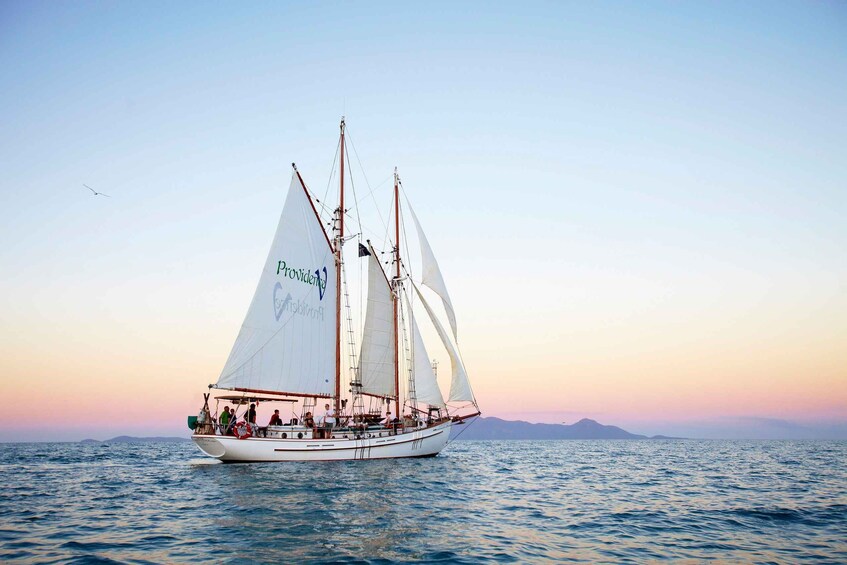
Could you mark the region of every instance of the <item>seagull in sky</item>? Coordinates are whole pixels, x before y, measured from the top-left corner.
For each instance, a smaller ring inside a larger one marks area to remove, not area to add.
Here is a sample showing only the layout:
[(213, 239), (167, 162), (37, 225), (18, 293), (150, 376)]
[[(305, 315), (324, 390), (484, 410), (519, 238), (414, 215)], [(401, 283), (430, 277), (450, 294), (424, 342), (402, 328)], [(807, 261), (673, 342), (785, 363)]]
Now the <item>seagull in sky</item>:
[(94, 196), (100, 195), (108, 197), (110, 197), (110, 196), (104, 193), (96, 191), (87, 185), (85, 184), (82, 185), (87, 188), (92, 192)]

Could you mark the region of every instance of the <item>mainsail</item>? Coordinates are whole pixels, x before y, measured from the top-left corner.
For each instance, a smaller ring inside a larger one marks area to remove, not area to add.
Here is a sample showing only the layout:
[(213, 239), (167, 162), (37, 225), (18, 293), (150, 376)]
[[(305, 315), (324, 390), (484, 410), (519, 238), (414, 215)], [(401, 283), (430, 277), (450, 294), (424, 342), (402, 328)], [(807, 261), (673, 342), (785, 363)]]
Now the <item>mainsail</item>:
[(414, 221), (420, 244), (422, 260), (422, 283), (430, 288), (440, 296), (444, 305), (454, 338), (457, 340), (457, 325), (454, 310), (444, 280), (433, 252), (424, 233), (419, 221), (410, 204), (409, 210)]
[(368, 285), (367, 308), (363, 333), (360, 360), (360, 373), (362, 392), (378, 396), (395, 396), (394, 369), (395, 365), (393, 303), (392, 293), (375, 251), (371, 248), (368, 260)]
[(239, 333), (217, 383), (217, 388), (234, 388), (295, 394), (330, 396), (334, 391), (336, 324), (336, 310), (334, 300), (336, 293), (336, 268), (332, 250), (303, 185), (295, 172), (292, 179), (277, 229), (255, 293)]
[(415, 320), (411, 307), (407, 306), (410, 322), (410, 328), (413, 335), (413, 350), (412, 350), (415, 391), (417, 401), (442, 408), (446, 406), (440, 390), (418, 326)]
[(417, 294), (432, 322), (447, 351), (450, 358), (452, 372), (450, 392), (448, 401), (453, 402), (459, 402), (464, 401), (475, 402), (468, 377), (458, 351), (444, 328), (416, 285), (414, 285)]

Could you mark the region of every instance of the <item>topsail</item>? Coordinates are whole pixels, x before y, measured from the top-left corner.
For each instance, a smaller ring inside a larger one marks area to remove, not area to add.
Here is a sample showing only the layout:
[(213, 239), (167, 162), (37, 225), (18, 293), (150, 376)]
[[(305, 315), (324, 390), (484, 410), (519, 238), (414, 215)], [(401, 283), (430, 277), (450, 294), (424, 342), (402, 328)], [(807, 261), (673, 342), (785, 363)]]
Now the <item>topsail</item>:
[(418, 401), (441, 408), (446, 407), (443, 398), (420, 332), (411, 307), (406, 301), (407, 309), (409, 314), (410, 328), (412, 335), (413, 348), (412, 353), (413, 360), (412, 364), (415, 384), (416, 397)]
[(466, 401), (469, 402), (475, 402), (467, 374), (457, 348), (450, 339), (446, 331), (425, 299), (416, 285), (414, 287), (421, 302), (430, 318), (450, 357), (452, 372), (449, 401), (454, 402)]
[(439, 295), (443, 302), (452, 331), (454, 339), (457, 339), (457, 325), (454, 310), (449, 295), (436, 259), (416, 215), (410, 206), (408, 206), (415, 224), (421, 248), (422, 264), (422, 283), (427, 286)]

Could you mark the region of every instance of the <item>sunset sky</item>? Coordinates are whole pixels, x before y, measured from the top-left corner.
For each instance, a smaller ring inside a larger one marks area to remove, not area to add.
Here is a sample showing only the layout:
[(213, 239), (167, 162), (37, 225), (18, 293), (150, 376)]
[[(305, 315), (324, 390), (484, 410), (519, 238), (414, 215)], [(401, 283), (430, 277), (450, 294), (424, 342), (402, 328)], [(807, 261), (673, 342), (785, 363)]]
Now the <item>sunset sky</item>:
[[(715, 437), (847, 437), (847, 4), (835, 2), (743, 2), (300, 3), (4, 2), (0, 6), (0, 166), (0, 441), (101, 439), (117, 435), (188, 435), (184, 417), (199, 410), (206, 384), (216, 381), (247, 309), (285, 198), (293, 160), (315, 193), (326, 191), (342, 114), (346, 115), (355, 149), (356, 191), (364, 206), (369, 189), (386, 205), (395, 165), (441, 265), (458, 316), (459, 342), (483, 415), (539, 422), (573, 422), (585, 416), (638, 433)], [(111, 197), (93, 197), (83, 183)]]

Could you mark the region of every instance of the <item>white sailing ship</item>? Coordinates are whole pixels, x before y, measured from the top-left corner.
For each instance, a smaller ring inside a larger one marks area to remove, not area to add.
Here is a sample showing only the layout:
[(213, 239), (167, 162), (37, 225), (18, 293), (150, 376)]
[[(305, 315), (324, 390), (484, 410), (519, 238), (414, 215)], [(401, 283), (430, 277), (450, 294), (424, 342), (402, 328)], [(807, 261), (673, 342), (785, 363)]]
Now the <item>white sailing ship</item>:
[[(339, 204), (331, 216), (331, 233), (327, 233), (314, 199), (294, 164), (289, 190), (262, 274), (238, 336), (217, 382), (209, 386), (200, 415), (188, 418), (193, 440), (204, 453), (226, 462), (346, 460), (436, 456), (447, 444), (453, 426), (480, 414), (457, 344), (456, 317), (439, 266), (418, 220), (410, 206), (404, 207), (414, 224), (421, 252), (420, 281), (401, 255), (401, 224), (405, 216), (400, 205), (400, 181), (395, 169), (393, 198), (394, 238), (386, 240), (386, 249), (376, 249), (369, 240), (365, 246), (361, 234), (345, 234), (345, 216), (351, 217), (345, 205), (345, 123), (342, 118), (339, 145)], [(355, 330), (346, 279), (344, 244), (359, 239), (357, 261), (367, 261), (367, 306), (360, 332)], [(428, 321), (450, 359), (451, 379), (446, 399), (442, 392), (418, 323)], [(265, 426), (256, 425), (253, 406), (290, 407), (284, 420)], [(440, 299), (450, 330), (446, 328), (422, 292), (421, 285)], [(385, 273), (380, 256), (388, 259), (390, 274)], [(427, 314), (417, 320), (414, 305)], [(229, 418), (223, 414), (230, 405), (234, 408)]]

